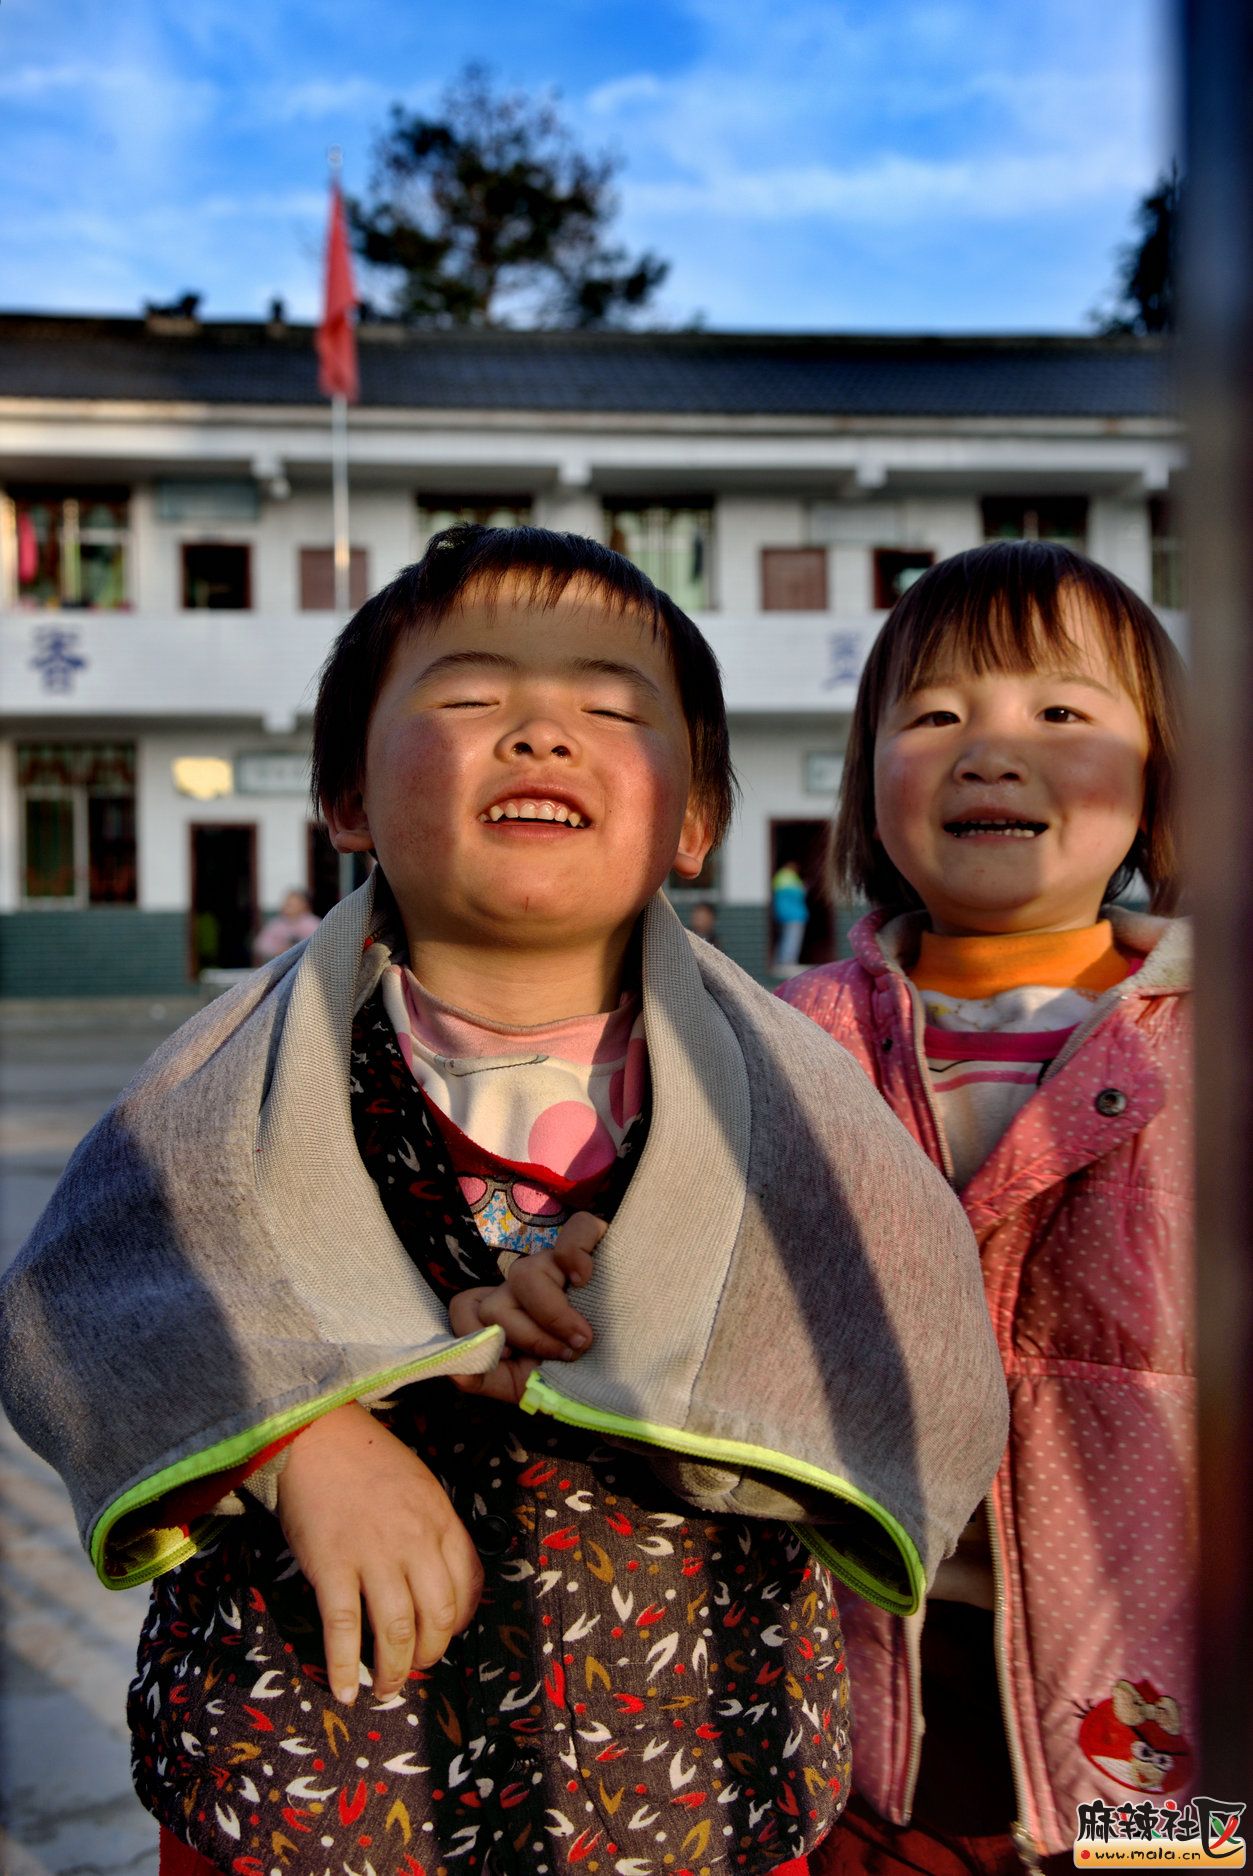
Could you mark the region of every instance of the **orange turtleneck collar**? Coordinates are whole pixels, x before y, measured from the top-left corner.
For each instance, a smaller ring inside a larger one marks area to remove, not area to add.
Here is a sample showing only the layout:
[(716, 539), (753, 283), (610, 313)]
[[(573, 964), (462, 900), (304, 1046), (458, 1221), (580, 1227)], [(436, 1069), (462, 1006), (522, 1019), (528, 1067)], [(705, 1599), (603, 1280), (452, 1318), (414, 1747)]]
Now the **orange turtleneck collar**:
[(1025, 985), (1080, 989), (1099, 994), (1125, 979), (1133, 964), (1117, 950), (1110, 921), (1102, 920), (1092, 927), (1048, 933), (1009, 934), (950, 937), (923, 931), (918, 958), (909, 974), (916, 987), (966, 999), (985, 998)]

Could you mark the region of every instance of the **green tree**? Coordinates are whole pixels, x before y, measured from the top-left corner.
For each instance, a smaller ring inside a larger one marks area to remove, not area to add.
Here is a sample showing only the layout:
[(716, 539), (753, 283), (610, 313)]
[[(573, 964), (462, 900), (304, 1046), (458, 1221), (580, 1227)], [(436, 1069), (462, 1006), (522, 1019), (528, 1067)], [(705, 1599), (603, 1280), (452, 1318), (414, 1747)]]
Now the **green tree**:
[(1112, 312), (1096, 315), (1101, 331), (1107, 334), (1173, 332), (1176, 321), (1176, 268), (1182, 186), (1177, 169), (1173, 166), (1142, 199), (1136, 211), (1140, 239), (1119, 250), (1115, 303)]
[(649, 251), (633, 257), (605, 237), (618, 207), (611, 185), (620, 163), (609, 155), (589, 156), (578, 150), (551, 103), (493, 91), (486, 69), (470, 64), (444, 95), (437, 115), (428, 117), (393, 106), (389, 126), (377, 140), (368, 199), (347, 204), (355, 248), (370, 268), (379, 271), (387, 283), (386, 314), (410, 324), (493, 326), (521, 317), (556, 326), (590, 327), (625, 323), (645, 307), (668, 272), (668, 264)]

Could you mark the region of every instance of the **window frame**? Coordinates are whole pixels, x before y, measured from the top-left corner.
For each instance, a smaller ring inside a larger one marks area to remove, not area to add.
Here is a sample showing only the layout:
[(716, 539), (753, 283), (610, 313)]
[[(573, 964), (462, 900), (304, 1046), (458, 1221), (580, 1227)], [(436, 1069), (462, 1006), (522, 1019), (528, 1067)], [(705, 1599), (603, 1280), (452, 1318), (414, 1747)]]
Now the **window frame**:
[[(695, 601), (675, 588), (687, 584), (653, 571), (644, 559), (638, 559), (625, 547), (615, 548), (636, 565), (685, 612), (709, 612), (718, 610), (719, 602), (715, 577), (716, 503), (712, 497), (666, 498), (654, 495), (640, 498), (616, 497), (602, 499), (603, 535), (607, 545), (615, 546), (616, 517), (623, 515), (665, 515), (672, 518), (681, 515), (703, 516), (706, 524), (702, 542), (702, 564), (703, 596)], [(685, 543), (679, 543), (676, 549), (664, 548), (660, 552), (681, 551)]]
[[(84, 910), (120, 905), (139, 906), (138, 746), (127, 743), (133, 777), (129, 793), (116, 782), (102, 782), (53, 780), (19, 783), (17, 791), (20, 826), (19, 843), (18, 905), (23, 911)], [(134, 825), (134, 877), (130, 898), (93, 899), (91, 892), (93, 869), (92, 863), (90, 803), (92, 799), (131, 799)], [(68, 801), (71, 807), (71, 849), (72, 893), (56, 895), (36, 895), (27, 891), (30, 861), (27, 802), (38, 799)], [(59, 749), (86, 750), (106, 746), (88, 742), (56, 744)]]
[(892, 593), (890, 583), (885, 576), (884, 564), (889, 558), (911, 562), (922, 561), (918, 577), (936, 563), (936, 553), (934, 549), (920, 546), (915, 548), (892, 546), (879, 546), (871, 548), (872, 594), (874, 610), (890, 610), (901, 596), (902, 592)]
[[(88, 904), (87, 892), (88, 884), (87, 869), (79, 864), (79, 856), (86, 851), (88, 830), (86, 801), (87, 791), (84, 786), (66, 783), (42, 783), (25, 786), (19, 791), (21, 816), (20, 850), (19, 902), (23, 909), (80, 909)], [(71, 867), (72, 889), (68, 894), (34, 894), (28, 891), (30, 864), (30, 833), (26, 805), (33, 800), (69, 801), (71, 809)]]
[[(180, 610), (184, 612), (250, 612), (254, 610), (253, 556), (256, 542), (246, 539), (215, 537), (182, 538), (179, 542), (180, 574)], [(199, 549), (228, 549), (241, 551), (244, 556), (244, 604), (235, 606), (197, 606), (190, 603), (188, 597), (188, 553)]]
[(1169, 493), (1151, 494), (1148, 501), (1150, 560), (1150, 602), (1157, 611), (1183, 611), (1187, 608), (1185, 543), (1175, 504)]
[[(315, 543), (304, 543), (296, 545), (296, 610), (301, 613), (334, 612), (338, 610), (334, 600), (334, 546)], [(349, 544), (349, 607), (355, 613), (369, 596), (369, 556), (367, 547)], [(306, 556), (326, 556), (330, 598), (325, 606), (306, 603)]]
[[(987, 543), (1003, 540), (1039, 540), (1069, 547), (1086, 554), (1090, 525), (1091, 500), (1088, 494), (1045, 493), (997, 494), (980, 497), (980, 515), (983, 541)], [(1081, 515), (1082, 526), (1078, 531), (1044, 532), (1040, 530), (1040, 515), (1068, 508)], [(1005, 511), (1017, 510), (1021, 513), (1022, 525), (1019, 532), (989, 531), (989, 513), (998, 509)]]
[[(535, 499), (533, 494), (516, 491), (509, 492), (493, 491), (482, 493), (417, 491), (414, 495), (420, 550), (424, 552), (435, 534), (446, 527), (465, 523), (489, 526), (527, 526), (533, 523)], [(454, 515), (458, 520), (441, 522), (439, 527), (432, 526), (431, 517), (444, 514)], [(506, 523), (491, 519), (503, 511), (510, 511), (515, 518)]]
[[(71, 488), (19, 483), (7, 489), (4, 508), (11, 528), (12, 562), (6, 579), (4, 601), (23, 611), (46, 613), (60, 611), (114, 613), (133, 610), (132, 576), (133, 564), (132, 490), (129, 486), (81, 484)], [(20, 523), (23, 509), (36, 505), (58, 510), (55, 526), (57, 569), (57, 594), (44, 598), (23, 593), (20, 571)], [(120, 556), (120, 598), (114, 603), (100, 604), (84, 598), (82, 548), (103, 545), (115, 548)], [(81, 510), (102, 504), (121, 510), (121, 520), (108, 526), (81, 523)], [(70, 578), (70, 567), (77, 567), (77, 582)]]
[[(830, 551), (823, 545), (804, 544), (785, 546), (762, 546), (759, 551), (759, 610), (763, 612), (790, 612), (825, 613), (830, 611)], [(800, 605), (772, 603), (770, 568), (777, 567), (782, 571), (781, 563), (787, 559), (794, 567), (803, 559), (806, 564), (818, 568), (819, 578), (817, 583), (821, 596), (816, 603)]]

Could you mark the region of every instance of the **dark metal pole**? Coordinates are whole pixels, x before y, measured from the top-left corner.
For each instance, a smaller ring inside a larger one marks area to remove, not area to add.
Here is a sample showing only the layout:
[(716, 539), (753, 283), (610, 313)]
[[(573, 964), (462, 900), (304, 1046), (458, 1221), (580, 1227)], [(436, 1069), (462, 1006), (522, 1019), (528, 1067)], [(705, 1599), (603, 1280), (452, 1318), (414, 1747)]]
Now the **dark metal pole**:
[(1192, 779), (1192, 874), (1198, 925), (1198, 1171), (1201, 1511), (1201, 1791), (1221, 1799), (1253, 1801), (1253, 1175), (1253, 13), (1247, 0), (1182, 0), (1186, 133), (1184, 244), (1181, 271), (1186, 409), (1191, 441), (1188, 544), (1196, 700)]

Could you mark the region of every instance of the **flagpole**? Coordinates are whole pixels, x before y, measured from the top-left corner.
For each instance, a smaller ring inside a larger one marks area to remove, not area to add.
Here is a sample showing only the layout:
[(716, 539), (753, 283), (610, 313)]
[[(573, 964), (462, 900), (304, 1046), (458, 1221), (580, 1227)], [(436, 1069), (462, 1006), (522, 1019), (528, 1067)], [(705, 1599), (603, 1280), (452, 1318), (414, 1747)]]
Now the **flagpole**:
[[(348, 611), (350, 603), (350, 559), (347, 400), (340, 392), (331, 398), (331, 437), (334, 597), (336, 613), (342, 615)], [(328, 154), (332, 185), (338, 188), (342, 162), (342, 150), (333, 145)]]
[(335, 394), (331, 401), (332, 479), (332, 502), (334, 553), (334, 599), (337, 613), (344, 614), (350, 606), (350, 567), (347, 402), (343, 394)]

